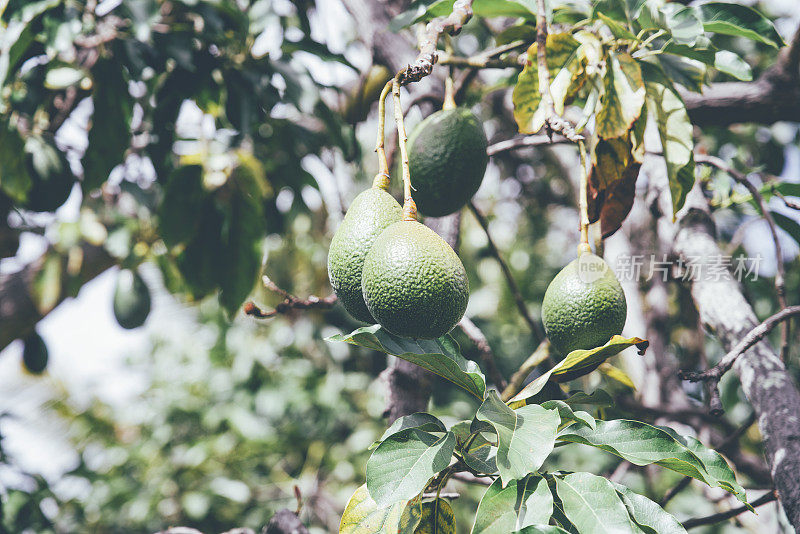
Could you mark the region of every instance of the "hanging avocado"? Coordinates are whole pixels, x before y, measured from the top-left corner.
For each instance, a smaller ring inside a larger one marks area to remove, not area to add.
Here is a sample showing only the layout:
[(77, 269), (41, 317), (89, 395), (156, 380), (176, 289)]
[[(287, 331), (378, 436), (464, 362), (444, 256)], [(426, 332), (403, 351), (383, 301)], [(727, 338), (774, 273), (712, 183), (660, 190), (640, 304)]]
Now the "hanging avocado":
[(143, 325), (151, 309), (151, 297), (148, 287), (138, 273), (129, 269), (124, 269), (119, 272), (113, 298), (113, 308), (115, 317), (120, 326), (126, 329), (133, 329)]

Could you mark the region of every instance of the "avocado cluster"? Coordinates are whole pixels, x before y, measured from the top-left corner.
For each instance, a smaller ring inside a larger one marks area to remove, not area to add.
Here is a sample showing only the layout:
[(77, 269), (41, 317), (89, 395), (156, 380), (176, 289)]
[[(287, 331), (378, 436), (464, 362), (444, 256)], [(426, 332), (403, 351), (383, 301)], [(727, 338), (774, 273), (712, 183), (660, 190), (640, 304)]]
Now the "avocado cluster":
[(463, 316), (466, 310), (469, 291), (466, 271), (456, 253), (441, 237), (427, 227), (414, 220), (403, 220), (403, 209), (390, 194), (377, 186), (358, 195), (352, 204), (331, 243), (328, 260), (329, 277), (335, 292), (347, 311), (355, 318), (368, 323), (378, 323), (388, 331), (398, 336), (423, 339), (438, 338), (451, 330)]
[(542, 317), (545, 330), (553, 348), (564, 356), (575, 350), (582, 349), (590, 349), (604, 345), (615, 335), (620, 334), (625, 324), (627, 312), (627, 305), (623, 290), (612, 270), (603, 259), (589, 252), (582, 252), (579, 257), (568, 264), (553, 279), (546, 290), (542, 305)]

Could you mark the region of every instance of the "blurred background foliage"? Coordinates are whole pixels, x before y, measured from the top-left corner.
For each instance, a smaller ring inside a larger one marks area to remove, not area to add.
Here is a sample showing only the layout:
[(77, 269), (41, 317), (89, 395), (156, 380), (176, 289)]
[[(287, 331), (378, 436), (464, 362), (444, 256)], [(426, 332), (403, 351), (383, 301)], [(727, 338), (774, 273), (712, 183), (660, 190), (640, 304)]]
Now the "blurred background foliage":
[[(322, 338), (357, 327), (342, 309), (293, 313), (260, 322), (236, 312), (248, 295), (267, 310), (283, 299), (256, 283), (260, 273), (294, 295), (329, 295), (326, 262), (328, 242), (350, 200), (368, 185), (376, 166), (372, 150), (376, 125), (373, 102), (387, 71), (374, 65), (356, 24), (339, 1), (287, 0), (149, 1), (10, 0), (2, 13), (0, 192), (1, 272), (12, 272), (45, 250), (60, 263), (84, 243), (102, 247), (111, 257), (107, 264), (140, 269), (154, 297), (153, 311), (136, 344), (108, 322), (112, 270), (82, 289), (77, 281), (44, 271), (36, 303), (46, 308), (52, 295), (77, 296), (71, 312), (112, 330), (98, 333), (106, 347), (84, 357), (109, 360), (91, 382), (76, 380), (58, 347), (70, 337), (42, 324), (54, 360), (43, 376), (28, 375), (20, 369), (19, 341), (2, 351), (0, 397), (0, 532), (153, 532), (171, 525), (187, 525), (212, 533), (240, 526), (260, 529), (278, 508), (296, 508), (295, 485), (302, 496), (301, 518), (313, 532), (335, 532), (346, 500), (363, 480), (367, 448), (383, 431), (385, 356), (359, 348), (326, 344)], [(494, 159), (476, 200), (534, 318), (549, 280), (569, 260), (576, 235), (574, 152), (564, 147), (510, 151)], [(463, 212), (459, 252), (470, 276), (471, 296), (468, 314), (485, 333), (506, 377), (519, 367), (540, 341), (520, 316), (482, 229), (467, 211)], [(746, 291), (761, 319), (775, 310), (772, 251), (756, 212), (741, 190), (722, 174), (702, 174), (715, 198), (715, 218), (731, 253), (762, 254), (762, 278), (747, 282)], [(796, 125), (780, 124), (697, 131), (702, 150), (735, 158), (743, 168), (800, 177)], [(517, 74), (510, 70), (482, 73), (465, 94), (494, 142), (514, 136), (509, 93)], [(21, 149), (31, 139), (43, 140), (66, 158), (68, 169), (55, 166), (71, 185), (61, 208), (30, 209), (36, 180), (14, 170), (28, 164)], [(662, 327), (671, 350), (689, 367), (700, 358), (715, 359), (723, 350), (711, 337), (703, 336), (680, 284), (669, 282), (670, 316)], [(442, 381), (434, 389), (432, 412), (450, 422), (471, 416), (476, 405)], [(475, 18), (453, 43), (456, 53), (468, 55), (493, 45), (500, 25)], [(618, 461), (595, 450), (575, 448), (555, 456), (557, 468), (612, 472)], [(722, 495), (694, 488), (671, 501), (668, 510), (681, 518), (712, 512)], [(678, 481), (670, 473), (631, 469), (625, 484), (656, 499)], [(743, 40), (720, 36), (747, 59), (756, 74), (774, 62), (774, 50)], [(798, 22), (793, 2), (766, 1), (755, 4), (788, 36)], [(700, 532), (767, 532), (779, 519), (765, 507), (760, 518), (696, 530)], [(788, 295), (800, 292), (797, 236), (786, 222), (785, 247)], [(481, 492), (462, 484), (456, 510), (460, 532), (467, 532)], [(741, 423), (750, 413), (733, 379), (724, 387), (730, 420)], [(424, 102), (408, 111), (409, 129), (434, 107)], [(745, 451), (760, 453), (760, 436), (751, 430), (742, 441)], [(477, 359), (479, 351), (459, 332), (454, 333), (466, 357)], [(633, 394), (626, 386), (606, 379), (604, 387), (621, 397)], [(583, 381), (582, 388), (591, 391), (601, 380), (596, 373)], [(93, 284), (102, 289), (100, 301), (86, 296)]]

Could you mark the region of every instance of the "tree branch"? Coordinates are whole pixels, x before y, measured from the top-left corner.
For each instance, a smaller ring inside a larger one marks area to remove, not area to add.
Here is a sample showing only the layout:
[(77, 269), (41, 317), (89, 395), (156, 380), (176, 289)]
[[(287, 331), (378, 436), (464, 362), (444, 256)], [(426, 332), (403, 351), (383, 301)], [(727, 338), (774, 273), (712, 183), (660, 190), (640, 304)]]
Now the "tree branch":
[(400, 71), (397, 78), (400, 85), (406, 85), (413, 82), (417, 82), (432, 72), (434, 65), (437, 61), (437, 45), (440, 36), (446, 32), (452, 35), (457, 35), (461, 29), (470, 19), (472, 15), (472, 0), (456, 0), (451, 13), (446, 17), (439, 17), (428, 23), (424, 35), (419, 44), (419, 53), (416, 60)]
[[(775, 221), (759, 190), (748, 180), (746, 175), (729, 165), (720, 158), (705, 154), (698, 154), (694, 157), (696, 162), (711, 165), (730, 175), (738, 182), (744, 185), (758, 204), (763, 217), (768, 225), (775, 248), (776, 258), (776, 274), (774, 282), (778, 303), (781, 308), (787, 308), (785, 281), (785, 267), (783, 261), (783, 255)], [(789, 342), (789, 323), (782, 323), (782, 334), (781, 357), (784, 362), (788, 360)]]
[(489, 232), (488, 223), (485, 217), (477, 208), (474, 203), (470, 201), (469, 206), (470, 210), (482, 228), (486, 236), (490, 252), (494, 258), (498, 261), (509, 289), (515, 301), (518, 311), (528, 326), (531, 332), (536, 338), (538, 342), (545, 337), (541, 327), (532, 317), (525, 303), (518, 286), (507, 264), (503, 259)]
[[(766, 340), (761, 339), (748, 348), (735, 362), (733, 367), (740, 379), (743, 391), (756, 413), (770, 472), (787, 516), (794, 528), (800, 528), (800, 479), (796, 475), (800, 470), (800, 396), (793, 379), (778, 355)], [(754, 312), (745, 298), (737, 281), (732, 276), (719, 278), (698, 276), (691, 281), (691, 294), (703, 325), (716, 334), (725, 350), (735, 351), (748, 333), (758, 325)], [(684, 259), (691, 258), (700, 266), (713, 264), (722, 253), (715, 239), (715, 230), (709, 214), (707, 202), (697, 184), (689, 195), (674, 239), (673, 252)]]
[[(686, 530), (700, 526), (713, 524), (721, 522), (741, 514), (750, 510), (747, 506), (743, 505), (727, 511), (700, 518), (690, 519), (682, 523)], [(758, 507), (776, 500), (777, 496), (776, 491), (773, 489), (749, 504), (754, 508)]]
[(504, 152), (522, 148), (568, 143), (572, 141), (562, 136), (556, 136), (551, 139), (548, 135), (541, 134), (539, 135), (530, 135), (514, 137), (514, 138), (498, 142), (487, 147), (487, 155), (493, 156)]

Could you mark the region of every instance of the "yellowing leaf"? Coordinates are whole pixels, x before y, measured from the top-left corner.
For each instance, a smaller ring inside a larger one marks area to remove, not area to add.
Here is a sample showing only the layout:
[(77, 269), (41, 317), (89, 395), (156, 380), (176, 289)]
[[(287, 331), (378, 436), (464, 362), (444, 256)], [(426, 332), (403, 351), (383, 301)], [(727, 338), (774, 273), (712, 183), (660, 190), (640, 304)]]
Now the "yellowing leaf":
[[(557, 33), (548, 35), (546, 47), (547, 53), (547, 64), (550, 75), (550, 89), (556, 111), (562, 113), (569, 91), (579, 80), (582, 68), (578, 51), (580, 43), (568, 33)], [(537, 52), (537, 45), (533, 44), (528, 51), (528, 63), (520, 74), (513, 93), (514, 114), (520, 133), (534, 133), (540, 130), (544, 124), (546, 110), (541, 106), (542, 100), (540, 91), (536, 56)]]
[(612, 356), (631, 346), (636, 346), (642, 355), (650, 343), (646, 340), (635, 337), (626, 339), (616, 334), (603, 346), (587, 350), (580, 349), (571, 352), (560, 362), (548, 371), (530, 383), (508, 402), (513, 407), (540, 392), (546, 383), (550, 381), (559, 383), (569, 381), (584, 375), (596, 369), (599, 365)]
[(413, 534), (420, 521), (422, 513), (420, 499), (417, 497), (407, 502), (399, 502), (384, 508), (379, 508), (370, 495), (365, 484), (357, 489), (348, 502), (341, 518), (339, 530), (339, 534)]
[(645, 89), (639, 64), (627, 52), (609, 52), (607, 62), (607, 69), (604, 78), (604, 92), (601, 103), (601, 108), (597, 115), (597, 132), (600, 137), (607, 139), (621, 137), (625, 135), (640, 115), (645, 101)]
[(422, 513), (419, 525), (414, 532), (416, 534), (456, 534), (456, 521), (453, 510), (449, 502), (444, 499), (439, 498), (422, 504)]
[(625, 372), (607, 362), (601, 364), (598, 368), (599, 371), (610, 378), (624, 385), (633, 390), (636, 389), (634, 382)]

